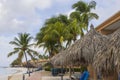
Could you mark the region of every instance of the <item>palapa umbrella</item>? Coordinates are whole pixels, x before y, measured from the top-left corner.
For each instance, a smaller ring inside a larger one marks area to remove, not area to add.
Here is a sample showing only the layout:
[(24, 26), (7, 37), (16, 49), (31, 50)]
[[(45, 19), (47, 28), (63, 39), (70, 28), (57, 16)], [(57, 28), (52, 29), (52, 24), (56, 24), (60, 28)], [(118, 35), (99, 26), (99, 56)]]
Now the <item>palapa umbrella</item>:
[[(91, 24), (91, 28), (90, 30), (87, 34), (82, 37), (81, 38), (81, 39), (77, 41), (69, 48), (68, 48), (66, 52), (67, 52), (67, 53), (64, 58), (64, 63), (68, 65), (74, 65), (75, 63), (79, 63), (81, 65), (89, 65), (89, 71), (91, 74), (94, 74), (94, 68), (92, 66), (94, 56), (97, 52), (98, 51), (107, 45), (104, 43), (110, 39), (106, 36), (101, 34), (96, 31), (95, 30)], [(90, 76), (93, 77), (92, 75)]]
[(73, 44), (69, 49), (68, 48), (66, 52), (68, 53), (66, 54), (64, 59), (66, 60), (64, 60), (67, 64), (71, 64), (71, 62), (75, 62), (73, 64), (77, 61), (79, 61), (80, 64), (83, 63), (85, 64), (86, 63), (92, 64), (94, 56), (97, 52), (98, 51), (104, 47), (105, 47), (106, 43), (105, 45), (106, 40), (107, 42), (109, 38), (108, 37), (97, 32), (95, 30), (93, 27), (92, 25), (90, 31), (79, 40), (74, 43), (76, 44)]
[[(112, 75), (113, 76), (114, 71), (117, 71), (119, 74), (120, 70), (120, 27), (118, 30), (113, 33), (110, 37), (110, 40), (106, 42), (107, 46), (108, 47), (105, 47), (99, 51), (95, 57), (94, 58), (94, 65), (97, 71), (102, 73), (103, 76), (111, 76)], [(116, 78), (112, 79), (115, 80), (115, 79)]]

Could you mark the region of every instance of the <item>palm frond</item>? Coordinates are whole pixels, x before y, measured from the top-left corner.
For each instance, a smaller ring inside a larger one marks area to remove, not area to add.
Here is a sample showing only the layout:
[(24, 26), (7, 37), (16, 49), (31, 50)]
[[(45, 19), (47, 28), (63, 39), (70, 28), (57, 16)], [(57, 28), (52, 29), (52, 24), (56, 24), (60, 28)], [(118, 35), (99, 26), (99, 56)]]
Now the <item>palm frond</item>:
[(38, 52), (31, 49), (27, 49), (28, 52), (34, 54), (32, 55), (38, 56), (40, 54)]
[(28, 55), (30, 56), (32, 60), (36, 60), (36, 58), (32, 55), (30, 51), (27, 51)]
[(8, 53), (8, 57), (9, 57), (19, 52), (19, 50), (15, 50), (15, 51)]
[(10, 42), (8, 43), (16, 46), (20, 46), (20, 44), (14, 41), (12, 41)]
[(89, 8), (91, 9), (95, 9), (96, 5), (96, 2), (95, 1), (91, 1), (88, 5)]
[(96, 13), (89, 13), (89, 20), (96, 19), (100, 18), (99, 17)]
[(35, 48), (36, 44), (37, 43), (31, 43), (33, 44), (28, 44), (27, 47), (31, 47), (34, 46)]

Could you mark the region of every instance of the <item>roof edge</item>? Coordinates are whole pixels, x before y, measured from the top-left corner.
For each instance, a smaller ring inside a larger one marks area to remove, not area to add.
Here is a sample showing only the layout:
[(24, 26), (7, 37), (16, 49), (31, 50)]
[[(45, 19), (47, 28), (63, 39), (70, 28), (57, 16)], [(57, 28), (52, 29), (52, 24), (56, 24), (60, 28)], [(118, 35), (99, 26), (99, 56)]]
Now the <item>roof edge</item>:
[(95, 28), (97, 31), (100, 31), (110, 25), (119, 20), (120, 20), (120, 11), (118, 11), (118, 12), (106, 20)]

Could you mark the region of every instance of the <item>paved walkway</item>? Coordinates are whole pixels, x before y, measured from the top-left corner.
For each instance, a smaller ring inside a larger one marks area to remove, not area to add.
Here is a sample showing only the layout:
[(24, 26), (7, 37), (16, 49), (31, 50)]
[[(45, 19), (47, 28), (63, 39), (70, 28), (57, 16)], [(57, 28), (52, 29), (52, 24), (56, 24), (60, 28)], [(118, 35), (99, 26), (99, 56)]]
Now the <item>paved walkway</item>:
[(33, 73), (32, 73), (30, 77), (27, 78), (27, 80), (42, 80), (42, 77), (45, 76), (51, 76), (51, 73), (46, 71), (38, 71)]
[[(27, 78), (27, 80), (61, 80), (61, 77), (59, 76), (52, 76), (50, 72), (44, 71), (40, 71), (32, 73), (30, 77)], [(63, 78), (64, 80), (68, 79), (68, 76), (64, 76)]]
[[(44, 78), (43, 76), (41, 80), (61, 80), (61, 77), (59, 76), (55, 77), (51, 76), (44, 76)], [(68, 76), (64, 76), (63, 79), (63, 80), (67, 80), (68, 78)]]

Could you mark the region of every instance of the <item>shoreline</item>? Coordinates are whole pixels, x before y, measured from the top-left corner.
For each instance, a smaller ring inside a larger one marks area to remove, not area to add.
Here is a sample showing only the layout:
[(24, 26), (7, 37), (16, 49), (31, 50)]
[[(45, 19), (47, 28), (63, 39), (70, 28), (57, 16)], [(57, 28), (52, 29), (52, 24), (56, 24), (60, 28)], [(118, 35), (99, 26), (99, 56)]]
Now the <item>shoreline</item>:
[(12, 73), (5, 75), (7, 74), (0, 75), (0, 80), (11, 80), (12, 77), (21, 75), (22, 77), (23, 73), (24, 73), (28, 70), (27, 69), (22, 67), (9, 67), (4, 69), (12, 70), (11, 71), (11, 72), (14, 71), (16, 71)]

